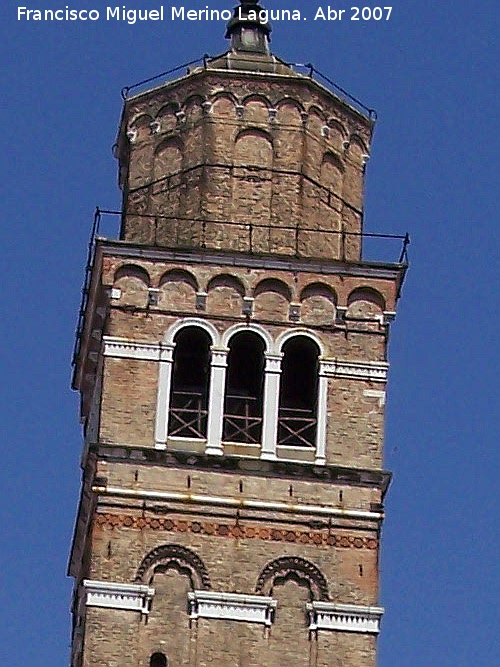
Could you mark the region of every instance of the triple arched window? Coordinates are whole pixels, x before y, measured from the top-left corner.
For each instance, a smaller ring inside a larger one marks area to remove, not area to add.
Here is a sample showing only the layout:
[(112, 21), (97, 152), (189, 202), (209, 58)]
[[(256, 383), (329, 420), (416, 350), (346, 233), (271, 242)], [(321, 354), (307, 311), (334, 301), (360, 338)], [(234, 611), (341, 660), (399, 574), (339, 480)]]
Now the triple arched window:
[(308, 331), (288, 334), (280, 341), (273, 342), (265, 331), (257, 327), (240, 327), (220, 338), (218, 333), (205, 323), (191, 321), (180, 327), (168, 337), (161, 365), (156, 440), (156, 448), (186, 444), (186, 440), (205, 444), (205, 451), (210, 454), (223, 454), (225, 446), (248, 445), (260, 448), (261, 458), (293, 457), (293, 451), (316, 451), (312, 461), (324, 462), (326, 405), (326, 390), (320, 386), (324, 379), (319, 372), (320, 345)]

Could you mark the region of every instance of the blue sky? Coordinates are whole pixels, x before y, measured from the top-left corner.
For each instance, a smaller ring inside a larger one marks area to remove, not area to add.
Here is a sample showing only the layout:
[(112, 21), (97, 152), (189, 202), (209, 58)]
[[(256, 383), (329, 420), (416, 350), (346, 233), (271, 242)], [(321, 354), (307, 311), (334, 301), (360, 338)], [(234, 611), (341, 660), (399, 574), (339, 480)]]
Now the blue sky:
[[(498, 3), (493, 0), (469, 1), (394, 0), (390, 22), (312, 22), (316, 3), (294, 0), (286, 6), (307, 12), (308, 22), (274, 24), (272, 49), (286, 60), (312, 63), (379, 113), (367, 180), (366, 231), (411, 233), (411, 266), (392, 333), (385, 464), (395, 475), (388, 497), (382, 564), (382, 601), (387, 609), (380, 641), (379, 667), (487, 667), (499, 664), (499, 555), (498, 344), (499, 238), (497, 201), (499, 188)], [(2, 376), (0, 401), (2, 572), (1, 664), (51, 667), (68, 663), (70, 581), (64, 577), (79, 489), (80, 432), (77, 395), (70, 391), (70, 360), (88, 237), (94, 206), (118, 208), (120, 201), (111, 149), (121, 108), (120, 88), (204, 54), (224, 51), (223, 24), (206, 22), (145, 23), (132, 26), (116, 22), (35, 23), (17, 20), (17, 2), (4, 0), (0, 12), (2, 179), (0, 350)], [(105, 10), (105, 0), (67, 0), (70, 7)], [(53, 0), (23, 0), (29, 8), (62, 8), (66, 3)], [(128, 8), (156, 8), (154, 0), (137, 0)], [(203, 8), (208, 3), (186, 0), (186, 8)], [(224, 8), (232, 5), (213, 0), (208, 6)], [(353, 3), (341, 1), (331, 6), (348, 9)], [(275, 9), (286, 4), (269, 0), (266, 6)], [(378, 6), (366, 0), (360, 6)]]

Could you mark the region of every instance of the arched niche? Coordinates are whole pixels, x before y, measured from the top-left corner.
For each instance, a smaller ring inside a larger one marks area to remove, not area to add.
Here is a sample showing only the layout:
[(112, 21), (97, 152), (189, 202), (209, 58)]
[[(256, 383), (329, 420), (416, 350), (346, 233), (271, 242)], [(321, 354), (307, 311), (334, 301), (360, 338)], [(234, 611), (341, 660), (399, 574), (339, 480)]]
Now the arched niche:
[(161, 142), (155, 150), (155, 159), (154, 170), (155, 182), (177, 173), (181, 170), (182, 166), (183, 150), (183, 143), (178, 137), (171, 137)]
[(288, 285), (282, 281), (277, 279), (264, 279), (254, 288), (254, 318), (269, 321), (288, 321), (289, 306), (292, 299), (291, 291)]
[(176, 544), (168, 544), (156, 547), (145, 556), (138, 568), (135, 579), (135, 583), (140, 583), (150, 585), (155, 572), (159, 568), (163, 571), (173, 568), (180, 570), (185, 571), (189, 579), (192, 590), (208, 590), (211, 588), (209, 575), (207, 569), (202, 560), (195, 552), (183, 546)]
[(273, 161), (273, 148), (271, 139), (267, 133), (257, 128), (249, 128), (239, 133), (235, 141), (233, 155), (234, 153), (234, 162), (235, 166), (241, 166), (254, 165), (263, 168), (271, 168)]
[(268, 170), (272, 168), (273, 162), (273, 146), (268, 134), (258, 129), (252, 128), (242, 131), (236, 138), (233, 149), (233, 190), (232, 194), (233, 208), (232, 220), (243, 227), (233, 226), (231, 232), (239, 238), (247, 238), (248, 232), (247, 224), (255, 225), (255, 229), (269, 224), (272, 186), (271, 174)]
[(385, 310), (385, 300), (381, 293), (370, 287), (361, 287), (352, 291), (348, 298), (348, 305), (347, 316), (362, 319), (379, 319)]
[(170, 132), (176, 129), (177, 123), (177, 115), (179, 109), (177, 104), (170, 103), (161, 108), (158, 113), (156, 117), (160, 124), (160, 129), (161, 133)]
[(280, 125), (287, 125), (299, 127), (302, 126), (302, 115), (304, 110), (301, 104), (297, 101), (291, 98), (285, 98), (279, 102), (276, 106), (278, 112), (277, 119)]
[(174, 269), (163, 274), (159, 284), (159, 298), (158, 303), (159, 307), (169, 310), (194, 310), (196, 293), (198, 290), (198, 284), (194, 275), (187, 271), (179, 269)]
[(243, 112), (245, 121), (252, 123), (267, 123), (269, 119), (269, 108), (272, 106), (268, 99), (262, 96), (252, 95), (243, 100), (244, 112)]
[(212, 97), (212, 115), (221, 117), (234, 119), (235, 115), (235, 108), (238, 103), (235, 97), (231, 93), (225, 92), (219, 92)]
[[(208, 573), (204, 564), (197, 554), (188, 548), (176, 544), (160, 545), (148, 554), (140, 565), (136, 579), (136, 583), (144, 583), (155, 589), (146, 624), (135, 631), (139, 633), (139, 641), (144, 645), (150, 645), (156, 654), (159, 639), (161, 639), (161, 654), (165, 657), (174, 654), (179, 665), (189, 664), (189, 641), (179, 641), (179, 637), (189, 636), (190, 621), (187, 600), (190, 591), (210, 588)], [(169, 664), (158, 656), (158, 665)], [(166, 634), (165, 627), (169, 630)]]
[(296, 556), (284, 556), (268, 563), (261, 572), (258, 578), (255, 591), (259, 594), (272, 596), (275, 585), (282, 585), (287, 579), (292, 578), (301, 586), (306, 587), (309, 591), (310, 600), (316, 600), (327, 601), (329, 597), (327, 580), (318, 567), (306, 559)]
[(335, 318), (335, 312), (337, 300), (334, 290), (328, 285), (321, 283), (313, 283), (305, 287), (302, 291), (300, 296), (301, 306), (301, 319), (304, 324), (321, 325), (332, 324)]
[(242, 282), (233, 276), (226, 274), (222, 274), (212, 278), (208, 284), (207, 289), (207, 312), (215, 314), (236, 317), (241, 316), (242, 312), (243, 297), (245, 296), (245, 288)]
[(332, 153), (325, 153), (323, 157), (321, 168), (321, 173), (320, 177), (322, 186), (339, 195), (342, 192), (343, 166), (339, 158)]
[(150, 277), (146, 270), (139, 266), (128, 264), (120, 267), (115, 273), (113, 287), (121, 289), (120, 302), (124, 305), (130, 305), (140, 307), (146, 307), (148, 302), (148, 288), (150, 284)]

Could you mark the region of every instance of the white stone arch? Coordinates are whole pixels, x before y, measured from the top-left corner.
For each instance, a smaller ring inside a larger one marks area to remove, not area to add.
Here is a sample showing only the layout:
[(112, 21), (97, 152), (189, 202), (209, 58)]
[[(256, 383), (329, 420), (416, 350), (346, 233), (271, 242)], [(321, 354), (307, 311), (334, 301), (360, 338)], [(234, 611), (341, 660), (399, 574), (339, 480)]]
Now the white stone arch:
[[(281, 333), (276, 340), (274, 350), (276, 355), (284, 356), (282, 350), (286, 342), (297, 337), (306, 337), (313, 341), (318, 347), (319, 351), (319, 366), (318, 383), (316, 424), (315, 461), (315, 465), (324, 465), (326, 462), (326, 432), (328, 400), (328, 378), (323, 371), (321, 361), (325, 354), (325, 349), (323, 344), (317, 335), (307, 329), (298, 328)], [(279, 406), (276, 409), (276, 423), (279, 417)]]
[(267, 330), (260, 325), (251, 323), (247, 324), (235, 324), (228, 329), (222, 334), (221, 346), (227, 348), (232, 337), (238, 333), (243, 332), (253, 332), (260, 336), (265, 341), (265, 354), (268, 354), (272, 352), (274, 345), (273, 339)]
[(318, 346), (320, 358), (325, 356), (325, 349), (323, 343), (315, 333), (307, 329), (297, 328), (292, 330), (286, 331), (279, 335), (274, 344), (274, 352), (278, 354), (282, 353), (282, 349), (285, 343), (292, 338), (300, 336), (305, 336), (312, 340)]
[(220, 343), (220, 335), (216, 328), (209, 322), (200, 318), (184, 318), (179, 320), (166, 330), (163, 341), (167, 345), (175, 345), (174, 339), (178, 332), (184, 328), (189, 327), (198, 327), (207, 332), (210, 337), (213, 346), (218, 347)]
[[(189, 327), (196, 327), (205, 331), (210, 338), (212, 345), (212, 364), (210, 378), (209, 398), (212, 394), (214, 349), (219, 346), (220, 340), (219, 332), (211, 323), (199, 318), (182, 318), (166, 330), (161, 347), (156, 413), (155, 434), (155, 448), (160, 449), (167, 449), (169, 412), (175, 342), (175, 336), (183, 329)], [(211, 406), (209, 402), (209, 420)]]

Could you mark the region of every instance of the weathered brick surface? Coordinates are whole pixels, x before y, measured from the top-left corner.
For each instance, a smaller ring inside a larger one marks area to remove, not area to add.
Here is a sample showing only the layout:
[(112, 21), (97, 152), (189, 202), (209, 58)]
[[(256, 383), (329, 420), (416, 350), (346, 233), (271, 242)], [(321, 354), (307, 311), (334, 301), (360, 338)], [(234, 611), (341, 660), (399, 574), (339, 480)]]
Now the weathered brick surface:
[[(77, 372), (90, 452), (85, 463), (85, 488), (71, 568), (75, 578), (153, 585), (155, 593), (150, 614), (92, 607), (75, 615), (84, 630), (84, 652), (75, 652), (73, 667), (147, 667), (154, 651), (166, 654), (169, 667), (375, 667), (376, 641), (372, 635), (329, 631), (310, 632), (305, 603), (320, 597), (312, 574), (297, 567), (257, 585), (267, 564), (284, 557), (303, 559), (326, 580), (329, 601), (370, 606), (377, 605), (380, 522), (374, 515), (354, 516), (353, 512), (377, 512), (383, 500), (381, 484), (360, 474), (381, 480), (385, 383), (362, 378), (328, 377), (326, 456), (328, 465), (352, 469), (343, 479), (313, 481), (288, 459), (300, 459), (311, 471), (316, 459), (314, 448), (277, 451), (285, 462), (281, 476), (241, 470), (230, 472), (180, 464), (171, 450), (203, 454), (205, 441), (169, 438), (163, 464), (154, 449), (160, 362), (101, 355), (100, 334), (134, 343), (166, 344), (170, 328), (185, 317), (209, 324), (217, 332), (219, 348), (233, 325), (261, 327), (272, 341), (269, 352), (277, 353), (276, 341), (286, 333), (309, 334), (317, 339), (324, 361), (384, 363), (386, 359), (388, 313), (395, 311), (400, 276), (386, 267), (375, 269), (361, 262), (359, 234), (362, 230), (364, 164), (370, 146), (371, 123), (319, 86), (279, 65), (277, 77), (214, 70), (216, 63), (185, 78), (126, 101), (119, 140), (124, 206), (122, 242), (110, 250), (99, 243)], [(188, 618), (188, 592), (202, 586), (218, 592), (271, 595), (279, 603), (271, 629), (245, 622)], [(160, 563), (141, 567), (152, 550), (175, 544), (187, 550), (204, 564), (209, 585), (192, 568), (192, 561), (167, 557)], [(259, 459), (261, 445), (223, 444), (226, 455)], [(279, 507), (249, 507), (239, 501), (287, 504)], [(312, 505), (330, 508), (326, 514), (295, 506)], [(269, 254), (286, 260), (269, 265)]]
[[(342, 249), (339, 234), (342, 228), (349, 232), (361, 232), (364, 157), (369, 151), (371, 123), (355, 114), (336, 98), (303, 77), (263, 81), (248, 74), (233, 74), (230, 82), (208, 71), (199, 73), (181, 86), (167, 86), (151, 95), (140, 96), (125, 105), (122, 129), (121, 155), (127, 171), (124, 187), (126, 211), (125, 238), (133, 242), (188, 246), (247, 251), (253, 247), (248, 225), (255, 226), (255, 246), (259, 251), (321, 257), (359, 259), (360, 243), (354, 238)], [(134, 213), (157, 215), (156, 225), (135, 217)], [(274, 227), (273, 233), (259, 234), (258, 225)], [(206, 225), (189, 222), (182, 218), (200, 218), (209, 221)], [(296, 227), (299, 234), (280, 230), (284, 226)]]

